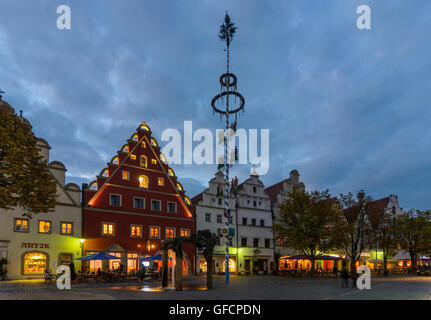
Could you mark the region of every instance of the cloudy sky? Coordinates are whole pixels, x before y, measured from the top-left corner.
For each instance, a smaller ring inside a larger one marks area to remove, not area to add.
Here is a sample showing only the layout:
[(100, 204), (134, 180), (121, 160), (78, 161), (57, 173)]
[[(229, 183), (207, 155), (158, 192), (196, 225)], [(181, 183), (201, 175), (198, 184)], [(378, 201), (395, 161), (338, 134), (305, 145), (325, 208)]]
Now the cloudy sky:
[[(431, 73), (429, 32), (431, 28), (431, 2), (427, 0), (349, 0), (217, 1), (201, 0), (53, 1), (0, 0), (0, 88), (7, 92), (3, 98), (30, 120), (36, 135), (44, 138), (51, 144), (51, 159), (62, 161), (68, 169), (68, 181), (79, 183), (91, 181), (132, 134), (141, 121), (147, 121), (159, 143), (162, 131), (168, 128), (183, 130), (184, 121), (193, 120), (193, 128), (221, 129), (224, 125), (211, 111), (210, 100), (220, 91), (219, 76), (225, 69), (224, 45), (217, 37), (226, 9), (239, 28), (231, 47), (231, 66), (238, 79), (238, 90), (246, 98), (246, 111), (239, 119), (239, 128), (270, 128), (270, 170), (260, 178), (267, 186), (289, 177), (291, 169), (297, 169), (308, 189), (329, 189), (335, 194), (364, 189), (376, 198), (396, 193), (403, 208), (431, 209), (431, 104)], [(203, 190), (216, 170), (216, 165), (194, 165), (173, 165), (190, 197)], [(372, 30), (356, 29), (356, 8), (363, 3), (371, 8)], [(71, 30), (58, 30), (56, 8), (64, 3), (71, 8)], [(250, 166), (240, 165), (232, 170), (242, 180), (248, 176)]]

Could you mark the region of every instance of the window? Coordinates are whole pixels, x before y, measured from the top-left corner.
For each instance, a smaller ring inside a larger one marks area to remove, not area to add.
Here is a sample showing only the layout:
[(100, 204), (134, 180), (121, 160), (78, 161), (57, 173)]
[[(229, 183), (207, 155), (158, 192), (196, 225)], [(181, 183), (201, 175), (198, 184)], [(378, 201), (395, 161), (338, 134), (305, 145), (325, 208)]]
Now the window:
[(118, 257), (120, 259), (110, 259), (109, 262), (109, 268), (110, 270), (114, 269), (118, 269), (120, 266), (121, 260), (121, 256), (122, 256), (120, 252), (108, 252), (110, 255)]
[(150, 233), (149, 231), (150, 234), (149, 235), (151, 239), (159, 239), (160, 237), (160, 227), (152, 226), (151, 225), (149, 229)]
[(132, 138), (132, 142), (133, 141), (137, 142), (138, 140), (138, 135), (136, 134), (134, 134)]
[(136, 271), (137, 271), (137, 264), (138, 260), (136, 259), (138, 256), (138, 254), (136, 253), (127, 253), (127, 272)]
[(134, 208), (144, 209), (145, 207), (145, 200), (144, 198), (140, 198), (134, 197)]
[(123, 169), (122, 174), (122, 179), (125, 180), (129, 180), (130, 178), (130, 173), (128, 171), (124, 171)]
[(256, 219), (252, 219), (252, 224), (251, 222), (252, 226), (256, 226)]
[(181, 191), (183, 190), (182, 186), (180, 185), (182, 184), (177, 183), (177, 189)]
[(121, 206), (121, 195), (114, 194), (110, 194), (110, 205), (113, 206)]
[(140, 160), (140, 165), (141, 167), (145, 167), (146, 169), (147, 165), (147, 157), (145, 155), (141, 155)]
[(158, 177), (158, 185), (160, 186), (164, 186), (164, 178), (160, 177)]
[(29, 220), (27, 219), (15, 219), (15, 226), (14, 230), (17, 232), (29, 232)]
[(129, 153), (129, 146), (124, 146), (122, 150), (122, 152)]
[(205, 216), (205, 221), (207, 222), (211, 222), (211, 213), (206, 213)]
[(38, 232), (41, 233), (51, 233), (51, 221), (47, 221), (39, 220)]
[(59, 265), (65, 265), (70, 266), (73, 260), (72, 254), (60, 254), (59, 257)]
[(166, 227), (168, 228), (165, 228), (165, 237), (166, 239), (170, 239), (175, 238), (175, 228), (170, 227)]
[(119, 159), (117, 156), (113, 158), (112, 163), (116, 165), (120, 164), (119, 163)]
[(131, 225), (130, 234), (131, 237), (140, 237), (138, 238), (142, 237), (142, 226), (140, 225)]
[(159, 200), (151, 200), (151, 210), (156, 211), (161, 211), (161, 201)]
[(246, 247), (247, 245), (247, 238), (242, 237), (241, 240), (241, 245), (242, 247)]
[(256, 207), (257, 204), (256, 201), (253, 201), (254, 208), (255, 207)]
[(103, 177), (109, 177), (109, 170), (108, 169), (104, 169), (104, 170), (102, 174)]
[(61, 222), (61, 226), (60, 233), (66, 235), (72, 235), (73, 233), (73, 223), (69, 222)]
[(260, 226), (264, 227), (265, 226), (265, 222), (264, 219), (261, 219), (260, 222)]
[(222, 205), (222, 200), (220, 197), (218, 200), (218, 204), (221, 205)]
[(150, 141), (151, 145), (156, 146), (157, 146), (157, 143), (153, 137)]
[(47, 255), (39, 252), (31, 252), (33, 253), (29, 253), (25, 254), (24, 259), (24, 274), (44, 274), (45, 270), (48, 266), (48, 262)]
[(148, 188), (149, 186), (149, 182), (148, 177), (143, 175), (139, 177), (139, 187), (144, 188)]
[(169, 176), (175, 176), (174, 171), (170, 168), (168, 171)]
[(270, 239), (265, 239), (265, 248), (270, 248)]
[(152, 159), (152, 164), (157, 164), (157, 160), (156, 159)]
[(247, 225), (247, 218), (245, 217), (242, 218), (242, 223), (243, 225)]
[(217, 217), (217, 223), (222, 223), (222, 215), (218, 214)]
[(144, 141), (143, 140), (141, 146), (142, 144), (142, 148), (146, 148), (146, 142)]
[(114, 236), (115, 223), (102, 223), (102, 235), (107, 236)]
[(259, 247), (259, 238), (253, 238), (253, 247)]
[(136, 160), (136, 155), (132, 154), (131, 156), (130, 154), (130, 158), (133, 160)]
[(163, 153), (160, 153), (160, 158), (162, 162), (167, 163), (166, 157), (165, 157)]
[(190, 229), (180, 229), (180, 236), (183, 237), (189, 237), (190, 235)]
[(97, 191), (98, 189), (98, 184), (96, 182), (92, 182), (90, 185), (89, 189), (93, 191)]
[(256, 186), (253, 186), (253, 193), (256, 193), (257, 189)]
[(168, 202), (168, 212), (175, 213), (177, 212), (177, 204), (173, 202)]

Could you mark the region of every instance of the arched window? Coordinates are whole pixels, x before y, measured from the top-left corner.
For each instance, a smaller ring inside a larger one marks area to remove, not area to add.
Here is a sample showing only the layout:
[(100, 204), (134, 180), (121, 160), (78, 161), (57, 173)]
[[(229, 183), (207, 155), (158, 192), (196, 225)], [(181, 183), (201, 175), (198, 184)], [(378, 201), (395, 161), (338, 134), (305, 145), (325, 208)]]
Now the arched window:
[(39, 252), (32, 252), (24, 255), (24, 262), (23, 260), (24, 268), (23, 267), (24, 274), (44, 274), (45, 270), (48, 266), (47, 255), (43, 253)]
[(118, 165), (119, 164), (119, 160), (118, 156), (115, 156), (111, 161), (113, 164)]
[(177, 189), (181, 191), (183, 190), (183, 189), (180, 183), (177, 183)]
[(175, 176), (175, 174), (173, 170), (174, 169), (169, 168), (168, 171), (169, 176)]
[(153, 137), (150, 142), (151, 142), (151, 145), (156, 146), (158, 146), (156, 141)]
[(129, 146), (127, 145), (125, 145), (122, 150), (122, 152), (129, 153)]
[(145, 167), (146, 169), (147, 165), (147, 157), (145, 155), (141, 155), (140, 160), (140, 165), (141, 167)]
[(143, 175), (139, 177), (139, 187), (144, 188), (148, 188), (149, 186), (149, 181), (147, 176)]
[(185, 200), (186, 204), (190, 205), (191, 203), (190, 199), (188, 198), (190, 197), (185, 196)]
[(146, 142), (144, 141), (142, 141), (142, 148), (146, 148)]
[(105, 177), (109, 177), (109, 170), (108, 169), (104, 169), (102, 173), (102, 176)]
[(132, 141), (136, 141), (137, 143), (138, 139), (138, 135), (136, 134), (135, 133), (132, 137)]
[(165, 157), (163, 153), (160, 153), (160, 158), (162, 162), (167, 163), (166, 157)]
[(97, 182), (94, 181), (90, 184), (89, 189), (93, 191), (97, 191), (98, 190), (98, 186)]
[(145, 124), (147, 123), (143, 122), (140, 127), (141, 129), (146, 131), (150, 131), (150, 128)]

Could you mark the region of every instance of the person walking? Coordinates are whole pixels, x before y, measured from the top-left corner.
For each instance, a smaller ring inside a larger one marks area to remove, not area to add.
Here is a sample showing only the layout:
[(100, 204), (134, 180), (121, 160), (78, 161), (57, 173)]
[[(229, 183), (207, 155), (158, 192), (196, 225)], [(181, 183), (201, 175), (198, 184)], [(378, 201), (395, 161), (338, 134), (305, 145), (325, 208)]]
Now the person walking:
[(335, 278), (337, 278), (338, 274), (338, 270), (336, 264), (335, 266), (335, 262), (334, 265), (332, 269), (334, 279)]
[(341, 274), (342, 282), (341, 287), (344, 288), (348, 288), (348, 281), (349, 275), (347, 270), (346, 263), (344, 260), (342, 263), (342, 269)]

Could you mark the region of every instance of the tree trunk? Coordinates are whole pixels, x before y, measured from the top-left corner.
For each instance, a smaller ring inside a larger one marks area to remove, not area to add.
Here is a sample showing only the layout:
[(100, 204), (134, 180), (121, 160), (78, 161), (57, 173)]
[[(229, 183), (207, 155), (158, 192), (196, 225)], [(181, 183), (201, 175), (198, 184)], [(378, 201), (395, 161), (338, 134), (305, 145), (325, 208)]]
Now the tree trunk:
[(388, 255), (384, 254), (383, 259), (383, 273), (386, 277), (387, 275), (387, 256)]
[(350, 263), (350, 272), (352, 273), (356, 273), (356, 264), (357, 260), (355, 258), (351, 258)]
[(163, 288), (167, 287), (168, 283), (168, 255), (167, 250), (161, 250), (162, 252), (162, 288)]
[(204, 257), (206, 258), (207, 266), (207, 289), (211, 289), (213, 286), (213, 276), (212, 278), (213, 272), (213, 268), (212, 257)]
[(411, 259), (411, 268), (412, 273), (415, 273), (417, 269), (417, 256), (415, 252), (411, 251), (408, 253), (410, 253)]
[(178, 291), (182, 291), (183, 289), (183, 281), (182, 262), (182, 258), (180, 254), (176, 254), (175, 259), (175, 264), (176, 262), (175, 269), (175, 290)]

